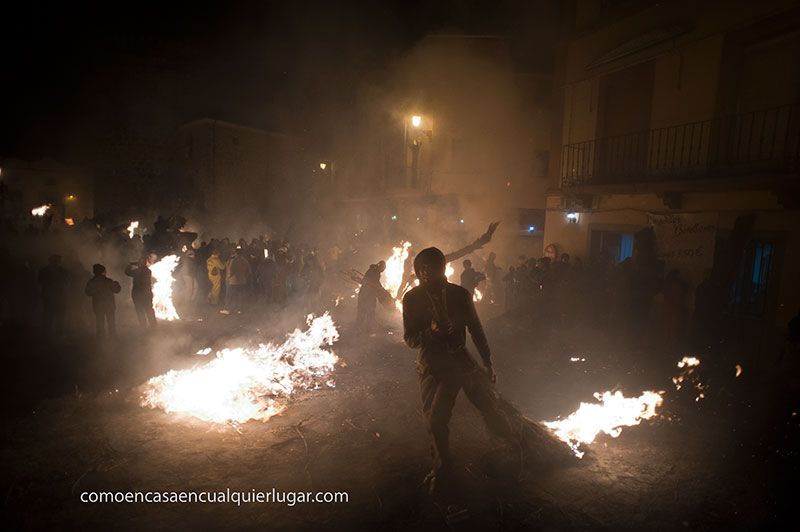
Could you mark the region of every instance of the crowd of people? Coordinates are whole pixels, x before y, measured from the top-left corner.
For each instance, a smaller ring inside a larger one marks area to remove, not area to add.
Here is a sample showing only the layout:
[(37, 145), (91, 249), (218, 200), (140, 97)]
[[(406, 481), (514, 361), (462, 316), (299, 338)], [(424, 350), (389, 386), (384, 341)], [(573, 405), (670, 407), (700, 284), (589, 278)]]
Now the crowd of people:
[[(361, 292), (353, 321), (359, 330), (372, 328), (377, 304), (381, 303), (392, 309), (380, 283), (385, 264), (381, 261), (366, 268), (354, 244), (344, 252), (334, 244), (323, 250), (264, 236), (249, 239), (213, 238), (206, 240), (184, 230), (185, 219), (158, 217), (151, 229), (101, 225), (87, 221), (65, 229), (32, 224), (20, 231), (4, 226), (0, 255), (3, 301), (0, 316), (4, 322), (13, 317), (40, 315), (44, 331), (57, 331), (95, 326), (98, 336), (115, 334), (115, 308), (120, 297), (129, 300), (141, 327), (156, 327), (158, 322), (154, 312), (151, 268), (166, 256), (175, 255), (173, 299), (181, 317), (202, 316), (210, 311), (225, 314), (247, 312), (251, 309), (280, 308), (299, 300), (321, 302), (352, 294), (354, 285), (343, 285), (341, 272), (362, 268), (366, 273), (359, 281)], [(619, 263), (603, 253), (586, 261), (550, 250), (541, 258), (518, 257), (513, 263), (501, 266), (495, 253), (480, 249), (470, 251), (459, 272), (450, 278), (470, 291), (486, 315), (532, 316), (539, 324), (567, 329), (589, 325), (647, 339), (676, 348), (707, 343), (715, 327), (709, 323), (726, 302), (715, 302), (706, 295), (714, 293), (711, 279), (697, 288), (693, 306), (688, 280), (677, 270), (666, 271), (663, 263), (656, 258), (654, 236), (644, 231), (636, 237), (633, 256)], [(410, 264), (406, 265), (405, 289), (412, 283)]]
[(158, 218), (151, 229), (101, 225), (87, 222), (66, 229), (32, 224), (20, 231), (11, 226), (3, 227), (4, 240), (0, 247), (5, 298), (0, 317), (4, 322), (25, 316), (41, 315), (41, 326), (47, 333), (58, 333), (66, 329), (82, 329), (93, 321), (99, 338), (116, 333), (116, 309), (121, 293), (128, 293), (140, 326), (152, 328), (157, 326), (153, 300), (153, 267), (166, 256), (175, 255), (177, 264), (173, 271), (173, 301), (182, 316), (199, 316), (210, 310), (224, 314), (241, 313), (256, 305), (281, 307), (298, 298), (321, 298), (327, 271), (337, 271), (344, 254), (336, 247), (327, 250), (323, 258), (317, 249), (263, 236), (249, 240), (222, 238), (199, 240), (196, 234), (181, 230), (186, 220)]

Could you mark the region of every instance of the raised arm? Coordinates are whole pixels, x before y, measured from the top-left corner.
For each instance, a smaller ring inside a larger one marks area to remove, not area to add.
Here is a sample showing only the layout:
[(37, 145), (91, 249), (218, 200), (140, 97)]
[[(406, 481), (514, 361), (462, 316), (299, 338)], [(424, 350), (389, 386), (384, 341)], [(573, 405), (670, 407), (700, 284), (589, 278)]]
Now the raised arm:
[(467, 255), (481, 248), (488, 243), (489, 243), (500, 222), (492, 222), (489, 226), (486, 232), (477, 239), (471, 244), (460, 249), (446, 254), (445, 258), (447, 262), (451, 262)]

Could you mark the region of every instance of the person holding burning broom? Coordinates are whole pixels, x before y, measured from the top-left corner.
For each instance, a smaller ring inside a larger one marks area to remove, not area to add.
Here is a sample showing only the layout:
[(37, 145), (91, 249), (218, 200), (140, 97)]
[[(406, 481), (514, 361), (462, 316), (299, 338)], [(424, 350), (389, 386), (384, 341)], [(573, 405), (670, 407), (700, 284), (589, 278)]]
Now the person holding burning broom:
[[(572, 455), (568, 448), (546, 433), (546, 429), (527, 419), (512, 405), (499, 396), (493, 386), (496, 381), (490, 348), (469, 291), (462, 287), (448, 282), (445, 275), (447, 258), (439, 249), (432, 247), (422, 250), (414, 259), (414, 269), (421, 284), (407, 292), (403, 299), (404, 340), (409, 347), (419, 349), (417, 364), (423, 411), (432, 441), (433, 466), (425, 481), (431, 494), (438, 492), (451, 476), (452, 462), (449, 446), (449, 423), (457, 396), (462, 389), (469, 400), (480, 412), (487, 427), (492, 434), (527, 451), (535, 440), (539, 458), (547, 460), (572, 460)], [(481, 358), (481, 368), (466, 349), (466, 333), (468, 329)]]

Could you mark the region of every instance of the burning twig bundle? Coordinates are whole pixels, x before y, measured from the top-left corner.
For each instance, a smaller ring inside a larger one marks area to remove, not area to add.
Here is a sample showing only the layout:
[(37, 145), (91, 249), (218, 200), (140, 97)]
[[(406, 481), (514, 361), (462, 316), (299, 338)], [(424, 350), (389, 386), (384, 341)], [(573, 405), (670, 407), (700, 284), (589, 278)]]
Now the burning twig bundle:
[(338, 339), (338, 332), (330, 315), (326, 313), (319, 317), (307, 316), (307, 331), (294, 330), (281, 345), (261, 344), (254, 348), (240, 347), (221, 350), (208, 364), (187, 370), (169, 372), (151, 379), (145, 384), (141, 404), (151, 408), (160, 408), (170, 413), (181, 413), (207, 421), (221, 423), (230, 422), (243, 423), (252, 419), (266, 421), (284, 410), (293, 394), (299, 390), (313, 390), (334, 386), (332, 375), (338, 358), (329, 347)]

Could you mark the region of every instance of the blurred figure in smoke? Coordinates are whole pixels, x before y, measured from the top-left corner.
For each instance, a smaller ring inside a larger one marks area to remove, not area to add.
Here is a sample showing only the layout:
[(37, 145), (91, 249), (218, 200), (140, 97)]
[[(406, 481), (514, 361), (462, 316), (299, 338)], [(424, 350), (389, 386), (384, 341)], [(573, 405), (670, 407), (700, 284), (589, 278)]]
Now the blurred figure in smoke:
[(672, 347), (683, 347), (685, 326), (687, 321), (688, 308), (687, 301), (689, 286), (677, 269), (673, 269), (667, 274), (662, 288), (663, 302), (661, 332), (663, 344)]
[(215, 306), (219, 304), (222, 287), (222, 278), (225, 266), (221, 259), (217, 247), (213, 248), (209, 257), (206, 262), (207, 274), (211, 287), (208, 296), (208, 300), (210, 304)]
[(50, 256), (47, 266), (39, 270), (38, 281), (41, 287), (42, 305), (43, 303), (42, 325), (45, 332), (49, 333), (54, 331), (58, 333), (63, 329), (67, 298), (67, 289), (69, 282), (69, 275), (67, 271), (62, 265), (62, 257), (55, 254)]
[(512, 264), (503, 278), (504, 288), (504, 292), (505, 310), (508, 311), (516, 306), (517, 298), (516, 273), (515, 268)]
[(312, 252), (305, 255), (304, 263), (300, 275), (307, 295), (314, 297), (319, 296), (324, 278), (324, 270), (315, 252)]
[(501, 270), (496, 263), (496, 253), (490, 252), (487, 259), (484, 270), (487, 281), (486, 286), (486, 295), (490, 303), (496, 303), (501, 292), (500, 285), (500, 274)]
[(260, 292), (262, 301), (267, 304), (272, 303), (273, 299), (272, 295), (274, 280), (276, 272), (276, 264), (271, 254), (267, 253), (267, 257), (258, 263), (256, 270), (256, 284), (257, 288)]
[(92, 298), (92, 305), (95, 316), (96, 328), (96, 335), (99, 340), (106, 336), (106, 326), (108, 335), (112, 337), (116, 336), (115, 319), (115, 300), (114, 295), (121, 292), (121, 287), (119, 283), (111, 279), (106, 276), (106, 268), (101, 264), (93, 264), (93, 277), (87, 282), (84, 293)]
[(251, 267), (245, 255), (244, 249), (240, 247), (236, 249), (233, 255), (227, 264), (227, 287), (226, 300), (228, 309), (234, 311), (241, 312), (248, 288), (251, 275)]
[(131, 295), (134, 305), (139, 323), (143, 328), (148, 325), (152, 328), (156, 327), (157, 323), (153, 306), (152, 277), (150, 267), (157, 262), (157, 255), (154, 253), (149, 253), (143, 261), (129, 263), (125, 270), (125, 274), (133, 279)]
[(370, 266), (364, 275), (359, 289), (357, 307), (356, 329), (363, 331), (369, 331), (372, 327), (374, 323), (376, 302), (383, 297), (386, 292), (381, 283), (380, 279), (381, 275), (386, 269), (386, 262), (381, 260), (377, 263)]
[(461, 286), (469, 291), (472, 296), (476, 288), (487, 277), (482, 273), (477, 271), (473, 268), (471, 260), (467, 259), (462, 264), (464, 269), (461, 275)]
[(190, 248), (181, 258), (179, 268), (177, 272), (177, 279), (178, 277), (182, 303), (188, 307), (193, 308), (197, 300), (198, 288), (196, 268), (197, 270), (196, 256), (195, 252)]
[[(440, 488), (451, 472), (452, 462), (449, 446), (449, 423), (456, 398), (462, 388), (470, 401), (480, 412), (490, 432), (507, 440), (513, 440), (513, 431), (508, 419), (500, 408), (492, 387), (496, 379), (492, 366), (491, 352), (469, 291), (446, 280), (445, 274), (446, 262), (445, 256), (438, 248), (427, 248), (417, 255), (414, 266), (420, 285), (411, 289), (403, 298), (404, 339), (409, 347), (419, 349), (417, 364), (424, 413), (432, 439), (433, 468), (426, 480), (431, 493)], [(482, 360), (484, 368), (480, 368), (466, 349), (466, 333), (468, 329)]]

